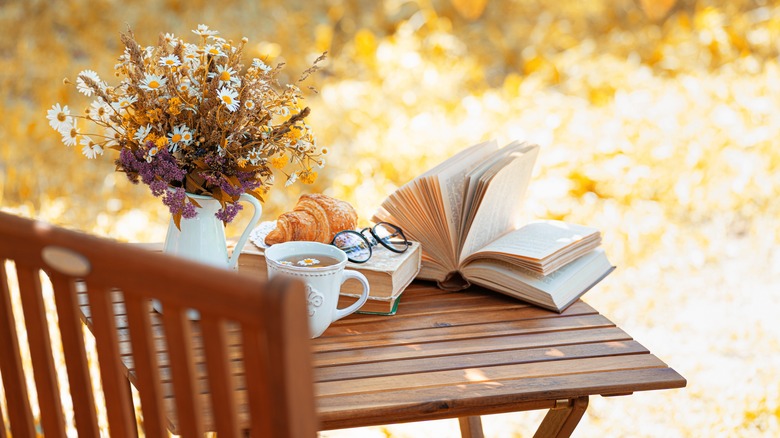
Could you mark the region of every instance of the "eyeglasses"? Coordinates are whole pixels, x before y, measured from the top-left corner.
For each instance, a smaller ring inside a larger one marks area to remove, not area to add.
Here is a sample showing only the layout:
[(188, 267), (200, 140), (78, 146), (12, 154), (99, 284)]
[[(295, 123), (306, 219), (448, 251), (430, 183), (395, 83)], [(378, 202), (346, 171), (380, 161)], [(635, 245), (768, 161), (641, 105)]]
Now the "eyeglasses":
[(372, 227), (368, 227), (359, 231), (351, 230), (345, 230), (340, 232), (335, 235), (331, 243), (333, 245), (345, 252), (349, 261), (356, 263), (365, 263), (372, 257), (372, 247), (379, 244), (391, 251), (397, 253), (403, 253), (409, 248), (410, 244), (406, 238), (401, 228), (386, 222), (380, 222)]

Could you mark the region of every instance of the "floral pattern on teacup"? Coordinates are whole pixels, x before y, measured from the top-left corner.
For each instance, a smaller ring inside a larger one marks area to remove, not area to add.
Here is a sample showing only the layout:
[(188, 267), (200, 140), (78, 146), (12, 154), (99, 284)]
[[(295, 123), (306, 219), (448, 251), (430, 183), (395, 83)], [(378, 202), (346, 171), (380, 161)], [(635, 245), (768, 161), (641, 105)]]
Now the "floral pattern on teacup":
[(316, 312), (316, 308), (321, 306), (325, 297), (314, 288), (309, 285), (306, 285), (307, 297), (308, 310), (308, 314), (311, 318)]

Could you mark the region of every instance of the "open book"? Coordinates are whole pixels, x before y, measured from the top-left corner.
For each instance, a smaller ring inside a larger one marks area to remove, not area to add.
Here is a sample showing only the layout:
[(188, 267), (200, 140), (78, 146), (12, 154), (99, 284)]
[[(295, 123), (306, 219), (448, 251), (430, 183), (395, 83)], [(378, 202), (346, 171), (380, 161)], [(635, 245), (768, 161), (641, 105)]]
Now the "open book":
[(417, 278), (435, 280), (443, 289), (460, 290), (474, 283), (559, 312), (564, 309), (614, 269), (598, 246), (601, 240), (600, 233), (593, 228), (553, 221), (540, 221), (518, 228), (523, 198), (529, 183), (539, 147), (528, 143), (515, 142), (498, 149), (496, 142), (490, 141), (467, 148), (404, 185), (386, 198), (374, 217), (374, 221), (386, 221), (400, 226), (409, 239), (421, 242), (423, 249), (421, 271)]

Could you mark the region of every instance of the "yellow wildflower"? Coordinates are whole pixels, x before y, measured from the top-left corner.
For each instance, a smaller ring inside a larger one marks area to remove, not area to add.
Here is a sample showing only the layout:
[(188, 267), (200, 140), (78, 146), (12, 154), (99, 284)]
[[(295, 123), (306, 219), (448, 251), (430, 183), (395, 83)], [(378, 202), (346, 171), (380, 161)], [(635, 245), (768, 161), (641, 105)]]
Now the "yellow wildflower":
[(249, 160), (242, 158), (241, 158), (237, 160), (237, 163), (240, 168), (245, 168), (248, 161)]
[(146, 115), (150, 122), (154, 123), (160, 120), (162, 115), (162, 110), (158, 108), (155, 108), (155, 109), (147, 111)]
[(302, 183), (307, 184), (313, 184), (316, 180), (319, 174), (315, 171), (310, 170), (312, 169), (307, 169), (299, 174), (299, 178), (298, 178)]
[(297, 126), (292, 126), (289, 131), (286, 135), (291, 141), (296, 141), (301, 137), (303, 133), (301, 128)]
[(269, 161), (271, 165), (275, 168), (280, 169), (284, 168), (288, 163), (289, 159), (287, 155), (280, 155), (282, 156), (271, 158)]
[(172, 97), (168, 102), (169, 105), (167, 109), (167, 113), (171, 115), (177, 115), (181, 113), (181, 100), (177, 97)]
[(163, 136), (162, 136), (155, 140), (155, 145), (160, 148), (167, 146), (167, 145), (169, 141), (167, 137)]

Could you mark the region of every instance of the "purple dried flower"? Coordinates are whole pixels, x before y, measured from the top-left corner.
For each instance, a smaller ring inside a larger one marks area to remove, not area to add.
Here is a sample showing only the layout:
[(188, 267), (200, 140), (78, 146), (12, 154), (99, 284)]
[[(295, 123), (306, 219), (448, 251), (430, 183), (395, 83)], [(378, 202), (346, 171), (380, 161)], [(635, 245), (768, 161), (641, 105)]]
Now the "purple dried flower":
[[(130, 181), (134, 183), (140, 181), (149, 186), (151, 193), (156, 197), (163, 197), (163, 202), (169, 209), (172, 214), (180, 214), (184, 218), (191, 218), (197, 216), (197, 208), (187, 200), (184, 185), (184, 180), (187, 173), (185, 169), (181, 168), (175, 157), (166, 148), (162, 148), (149, 160), (148, 151), (155, 146), (151, 142), (134, 151), (128, 148), (123, 148), (117, 161), (118, 168), (126, 173)], [(236, 168), (229, 158), (215, 154), (205, 156), (202, 161), (208, 166), (208, 170), (195, 170), (205, 182), (205, 190), (216, 188), (235, 200), (242, 194), (256, 189), (262, 186), (262, 182), (253, 171), (246, 172)], [(214, 215), (226, 223), (230, 223), (243, 208), (236, 201), (227, 204)]]
[(161, 179), (156, 179), (149, 183), (152, 194), (156, 197), (162, 196), (168, 186), (167, 182)]
[(196, 216), (197, 212), (192, 204), (187, 201), (185, 190), (181, 187), (177, 187), (166, 191), (162, 199), (163, 203), (169, 207), (171, 214), (180, 214), (184, 218), (192, 218)]
[(239, 211), (243, 209), (242, 205), (238, 203), (229, 203), (215, 213), (216, 217), (226, 223), (231, 222), (235, 218)]

